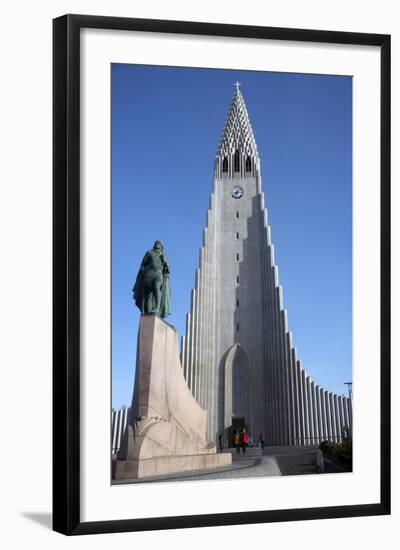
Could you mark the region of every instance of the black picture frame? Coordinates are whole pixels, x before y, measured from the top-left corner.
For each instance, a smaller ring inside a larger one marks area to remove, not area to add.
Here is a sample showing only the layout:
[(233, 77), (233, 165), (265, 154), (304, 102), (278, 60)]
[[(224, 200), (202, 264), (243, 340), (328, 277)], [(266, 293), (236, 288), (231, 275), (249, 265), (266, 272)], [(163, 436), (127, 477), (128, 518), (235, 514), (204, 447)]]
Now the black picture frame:
[[(72, 535), (256, 523), (382, 515), (390, 513), (390, 36), (386, 35), (222, 24), (78, 15), (66, 15), (53, 20), (53, 281), (53, 530), (68, 535)], [(380, 392), (381, 412), (380, 471), (381, 494), (379, 502), (369, 504), (198, 515), (90, 522), (81, 522), (80, 517), (80, 31), (85, 28), (107, 29), (231, 37), (239, 39), (247, 38), (370, 46), (379, 46), (381, 53), (381, 127), (380, 132), (381, 264), (380, 268), (381, 286), (380, 291), (381, 307)]]

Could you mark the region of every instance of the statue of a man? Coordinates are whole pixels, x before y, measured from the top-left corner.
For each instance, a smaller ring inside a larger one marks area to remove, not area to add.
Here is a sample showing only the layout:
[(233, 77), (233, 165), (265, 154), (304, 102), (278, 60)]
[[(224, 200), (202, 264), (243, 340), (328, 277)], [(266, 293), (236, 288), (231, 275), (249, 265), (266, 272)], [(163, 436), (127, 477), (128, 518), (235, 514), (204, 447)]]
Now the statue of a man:
[(133, 290), (133, 298), (141, 313), (147, 314), (154, 313), (162, 319), (171, 314), (171, 296), (169, 280), (169, 266), (164, 251), (163, 243), (157, 240), (154, 244), (153, 248), (146, 253), (142, 261)]

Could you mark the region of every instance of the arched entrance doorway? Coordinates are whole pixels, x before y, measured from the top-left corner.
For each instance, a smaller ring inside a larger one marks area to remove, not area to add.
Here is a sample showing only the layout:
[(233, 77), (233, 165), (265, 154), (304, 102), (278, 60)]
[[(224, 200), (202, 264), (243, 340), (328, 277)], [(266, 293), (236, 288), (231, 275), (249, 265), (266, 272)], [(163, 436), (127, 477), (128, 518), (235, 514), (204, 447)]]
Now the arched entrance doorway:
[(234, 431), (244, 428), (251, 434), (253, 421), (252, 394), (252, 381), (250, 365), (247, 354), (240, 344), (236, 343), (231, 347), (226, 356), (224, 368), (224, 427), (227, 438), (231, 446)]

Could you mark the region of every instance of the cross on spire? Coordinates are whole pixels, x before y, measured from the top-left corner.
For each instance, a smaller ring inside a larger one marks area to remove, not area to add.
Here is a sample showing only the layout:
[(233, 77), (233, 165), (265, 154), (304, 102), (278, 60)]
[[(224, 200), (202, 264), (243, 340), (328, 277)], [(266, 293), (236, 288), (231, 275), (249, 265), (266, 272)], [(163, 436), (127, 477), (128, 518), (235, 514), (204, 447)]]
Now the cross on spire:
[(238, 81), (233, 85), (236, 87), (236, 91), (239, 92), (239, 88), (241, 85), (242, 84)]

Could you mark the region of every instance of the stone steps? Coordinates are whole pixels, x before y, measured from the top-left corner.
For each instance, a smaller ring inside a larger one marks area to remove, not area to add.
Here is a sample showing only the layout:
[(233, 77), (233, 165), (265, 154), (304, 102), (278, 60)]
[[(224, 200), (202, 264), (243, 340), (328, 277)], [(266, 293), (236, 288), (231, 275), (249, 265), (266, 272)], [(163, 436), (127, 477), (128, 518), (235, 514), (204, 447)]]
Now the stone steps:
[(262, 463), (269, 458), (275, 461), (279, 467), (282, 475), (296, 475), (318, 473), (323, 471), (323, 460), (322, 455), (317, 446), (267, 446), (263, 450), (259, 447), (248, 447), (245, 453), (241, 452), (237, 454), (235, 449), (225, 450), (232, 453), (232, 460), (234, 463), (243, 462), (251, 462), (255, 465)]

